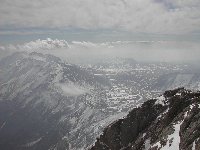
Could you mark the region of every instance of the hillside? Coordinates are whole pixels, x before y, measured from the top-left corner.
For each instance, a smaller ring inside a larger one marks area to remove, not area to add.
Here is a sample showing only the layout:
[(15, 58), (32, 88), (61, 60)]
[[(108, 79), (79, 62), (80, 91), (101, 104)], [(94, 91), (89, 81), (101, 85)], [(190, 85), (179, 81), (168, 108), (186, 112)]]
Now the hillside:
[(200, 148), (200, 139), (199, 141), (200, 133), (200, 92), (193, 92), (189, 90), (182, 88), (178, 88), (178, 89), (166, 91), (164, 94), (157, 98), (149, 100), (142, 104), (142, 106), (134, 109), (124, 118), (117, 121), (111, 124), (106, 128), (101, 136), (97, 140), (95, 144), (91, 149), (92, 150), (155, 150), (199, 150)]

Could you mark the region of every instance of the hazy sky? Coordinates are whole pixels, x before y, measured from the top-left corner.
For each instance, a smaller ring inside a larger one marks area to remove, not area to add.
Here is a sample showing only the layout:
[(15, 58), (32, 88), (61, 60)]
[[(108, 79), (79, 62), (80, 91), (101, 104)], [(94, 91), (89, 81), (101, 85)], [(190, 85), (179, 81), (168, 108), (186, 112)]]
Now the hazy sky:
[[(31, 0), (1, 0), (0, 11), (0, 40), (9, 40), (15, 37), (26, 39), (25, 37), (29, 37), (29, 38), (50, 36), (59, 38), (58, 36), (66, 38), (77, 36), (72, 33), (74, 32), (79, 34), (81, 33), (87, 37), (87, 35), (80, 31), (86, 31), (98, 34), (109, 30), (109, 34), (114, 32), (125, 32), (128, 36), (140, 33), (141, 35), (146, 34), (154, 34), (171, 35), (184, 34), (185, 36), (190, 35), (198, 35), (199, 39), (200, 29), (200, 0)], [(63, 35), (64, 32), (68, 35)]]
[[(89, 53), (97, 55), (101, 54), (110, 55), (128, 56), (135, 57), (145, 60), (160, 60), (169, 61), (167, 60), (180, 61), (184, 60), (193, 61), (198, 61), (200, 54), (200, 0), (31, 0), (1, 0), (0, 11), (0, 49), (4, 50), (9, 48), (19, 50), (24, 48), (33, 50), (44, 49), (43, 45), (52, 47), (52, 43), (48, 46), (48, 40), (42, 43), (36, 39), (46, 39), (49, 37), (53, 39), (63, 39), (70, 43), (72, 47), (64, 47), (64, 52), (58, 51), (54, 44), (59, 43), (53, 43), (54, 52), (67, 55), (73, 50), (75, 53), (71, 55), (83, 55)], [(112, 41), (121, 41), (121, 43), (113, 44)], [(131, 40), (131, 44), (126, 42)], [(10, 43), (15, 45), (8, 46)], [(108, 45), (105, 46), (106, 41)]]
[(100, 42), (96, 43), (88, 41), (73, 41), (69, 42), (65, 40), (55, 40), (48, 38), (45, 40), (40, 40), (32, 41), (22, 44), (9, 45), (0, 47), (0, 52), (13, 51), (15, 52), (18, 51), (35, 52), (54, 55), (68, 62), (73, 63), (80, 63), (97, 62), (102, 61), (102, 59), (121, 57), (132, 58), (137, 61), (154, 62), (162, 62), (191, 63), (200, 63), (200, 58), (199, 60), (200, 53), (199, 46), (200, 48), (200, 43), (196, 42), (188, 41), (189, 42), (183, 41), (126, 41), (104, 42)]

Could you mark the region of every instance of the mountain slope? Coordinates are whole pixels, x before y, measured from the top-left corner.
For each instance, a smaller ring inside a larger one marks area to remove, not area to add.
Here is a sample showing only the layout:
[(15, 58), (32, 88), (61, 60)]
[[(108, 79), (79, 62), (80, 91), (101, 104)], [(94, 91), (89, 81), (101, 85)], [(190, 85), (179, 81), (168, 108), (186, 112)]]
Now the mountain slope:
[[(151, 96), (150, 85), (162, 74), (168, 72), (173, 72), (173, 70), (179, 70), (183, 67), (173, 66), (159, 65), (140, 65), (131, 60), (118, 59), (107, 66), (97, 65), (87, 67), (82, 65), (79, 66), (67, 63), (57, 57), (50, 55), (33, 52), (33, 53), (19, 52), (12, 55), (7, 55), (0, 59), (0, 149), (8, 150), (13, 149), (27, 150), (64, 149), (74, 150), (81, 149), (86, 149), (94, 143), (96, 137), (102, 133), (103, 129), (113, 121), (126, 115), (127, 111), (139, 105), (146, 100), (145, 96)], [(161, 112), (166, 109), (159, 106), (158, 110), (152, 109), (153, 116), (146, 115), (150, 118), (144, 118), (141, 123), (142, 129), (147, 127), (151, 121)], [(135, 112), (140, 116), (146, 109), (142, 109), (140, 112)], [(124, 135), (123, 145), (127, 145), (126, 137)], [(155, 95), (158, 95), (159, 91), (155, 91)], [(133, 139), (130, 135), (127, 139)], [(135, 136), (138, 131), (134, 131)], [(135, 120), (136, 124), (139, 118)]]
[(161, 96), (156, 99), (153, 99), (146, 102), (140, 107), (134, 109), (123, 119), (121, 119), (108, 126), (104, 131), (102, 135), (98, 138), (95, 144), (90, 150), (123, 150), (177, 150), (181, 149), (186, 150), (200, 150), (200, 139), (199, 141), (200, 133), (200, 92), (194, 92), (187, 90), (183, 88), (173, 90), (167, 91)]
[[(38, 53), (28, 53), (20, 52), (1, 59), (0, 64), (0, 149), (8, 150), (15, 149), (45, 150), (46, 149), (77, 149), (91, 144), (100, 131), (95, 129), (99, 122), (103, 120), (108, 116), (99, 109), (100, 105), (105, 105), (101, 93), (102, 90), (106, 85), (98, 80), (98, 78), (91, 74), (86, 70), (80, 67), (63, 62), (59, 58), (49, 55), (45, 55)], [(91, 100), (94, 103), (90, 103)]]

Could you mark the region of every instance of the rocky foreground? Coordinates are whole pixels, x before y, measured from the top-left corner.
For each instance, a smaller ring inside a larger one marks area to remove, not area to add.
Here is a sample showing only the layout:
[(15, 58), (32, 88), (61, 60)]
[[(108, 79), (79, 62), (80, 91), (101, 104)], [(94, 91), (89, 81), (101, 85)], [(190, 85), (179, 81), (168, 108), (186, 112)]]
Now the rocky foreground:
[(97, 138), (96, 142), (92, 148), (91, 146), (91, 150), (180, 150), (200, 150), (200, 92), (194, 92), (187, 90), (183, 88), (167, 91), (162, 95), (158, 98), (149, 100), (144, 103), (139, 107), (132, 110), (125, 118), (118, 120), (107, 127), (99, 138)]

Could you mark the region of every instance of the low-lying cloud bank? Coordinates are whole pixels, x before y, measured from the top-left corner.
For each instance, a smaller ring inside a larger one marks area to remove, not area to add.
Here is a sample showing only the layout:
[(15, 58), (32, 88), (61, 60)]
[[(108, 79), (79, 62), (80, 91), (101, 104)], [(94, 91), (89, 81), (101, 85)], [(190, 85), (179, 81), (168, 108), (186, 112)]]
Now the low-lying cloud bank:
[(87, 60), (98, 59), (108, 57), (124, 57), (133, 58), (139, 61), (151, 61), (174, 62), (199, 62), (200, 50), (200, 44), (196, 42), (167, 41), (119, 41), (111, 42), (95, 43), (87, 41), (76, 41), (68, 42), (64, 40), (52, 39), (48, 38), (45, 40), (39, 40), (33, 41), (19, 45), (0, 46), (1, 51), (19, 51), (36, 52), (55, 55), (56, 56), (71, 62), (82, 61)]
[(72, 83), (68, 84), (62, 84), (60, 83), (56, 85), (60, 88), (61, 88), (61, 91), (62, 89), (64, 95), (67, 96), (77, 96), (82, 95), (88, 93), (89, 93), (89, 88), (88, 88), (78, 85)]

